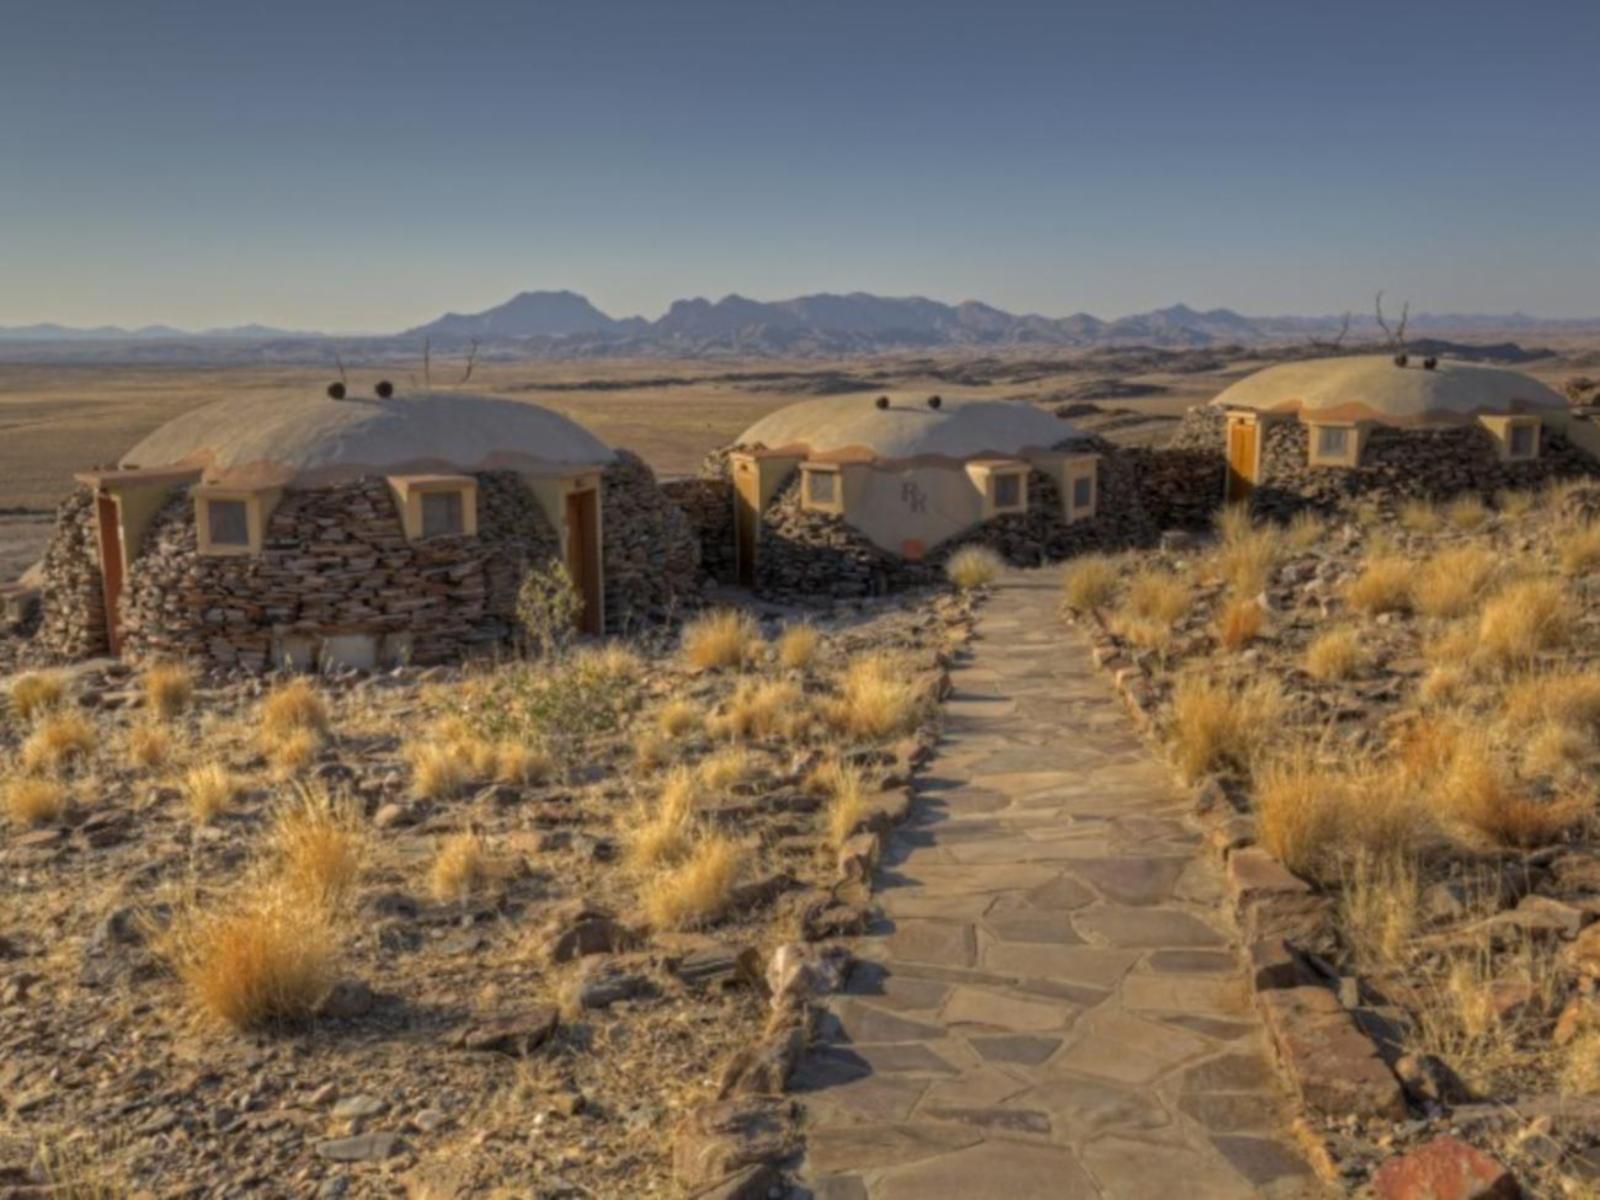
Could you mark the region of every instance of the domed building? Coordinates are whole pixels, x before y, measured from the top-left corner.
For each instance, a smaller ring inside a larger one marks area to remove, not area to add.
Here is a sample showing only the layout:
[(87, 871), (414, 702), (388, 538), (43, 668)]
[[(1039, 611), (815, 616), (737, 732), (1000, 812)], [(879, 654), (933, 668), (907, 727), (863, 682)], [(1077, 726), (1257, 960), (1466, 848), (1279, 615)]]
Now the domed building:
[(1493, 366), (1415, 356), (1363, 355), (1285, 363), (1263, 369), (1228, 387), (1202, 409), (1191, 413), (1175, 446), (1214, 446), (1226, 461), (1221, 491), (1228, 502), (1253, 498), (1259, 506), (1293, 508), (1300, 503), (1333, 504), (1346, 497), (1380, 489), (1415, 497), (1440, 498), (1469, 490), (1488, 495), (1501, 488), (1529, 486), (1555, 474), (1589, 473), (1594, 464), (1563, 437), (1568, 413), (1562, 396), (1523, 373)]
[(724, 457), (733, 496), (732, 556), (737, 582), (764, 590), (829, 595), (864, 594), (927, 578), (950, 548), (971, 541), (986, 541), (1016, 560), (1038, 561), (1064, 549), (1067, 529), (1090, 526), (1102, 508), (1099, 447), (1066, 422), (1027, 403), (951, 396), (849, 394), (805, 401), (775, 411), (748, 428)]
[(631, 455), (611, 449), (569, 418), (531, 404), (461, 392), (402, 393), (380, 383), (371, 396), (347, 396), (342, 386), (282, 401), (236, 396), (184, 413), (144, 438), (115, 467), (79, 473), (80, 490), (65, 502), (45, 563), (43, 640), (62, 655), (179, 656), (252, 667), (338, 663), (360, 666), (447, 661), (504, 642), (514, 629), (517, 591), (527, 573), (554, 560), (565, 563), (582, 599), (581, 627), (592, 634), (638, 622), (691, 602), (698, 589), (697, 548), (684, 516), (661, 495), (648, 468)]

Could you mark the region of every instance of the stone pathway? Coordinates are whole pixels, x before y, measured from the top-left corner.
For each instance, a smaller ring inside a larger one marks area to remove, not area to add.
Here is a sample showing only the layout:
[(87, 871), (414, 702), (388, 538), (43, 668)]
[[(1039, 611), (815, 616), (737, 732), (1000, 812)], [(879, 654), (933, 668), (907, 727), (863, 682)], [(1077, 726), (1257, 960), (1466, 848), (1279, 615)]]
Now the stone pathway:
[(1087, 643), (1057, 617), (1057, 572), (1009, 574), (982, 612), (971, 659), (955, 669), (942, 746), (919, 785), (916, 809), (888, 846), (878, 883), (885, 921), (856, 947), (861, 962), (823, 1020), (822, 1038), (791, 1081), (807, 1111), (807, 1155), (801, 1176), (819, 1200), (951, 1200), (1291, 1198), (1324, 1195), (1281, 1128), (1290, 1107), (1249, 1000), (1239, 952), (1220, 916), (1221, 881), (1166, 767), (1153, 758), (1089, 657)]

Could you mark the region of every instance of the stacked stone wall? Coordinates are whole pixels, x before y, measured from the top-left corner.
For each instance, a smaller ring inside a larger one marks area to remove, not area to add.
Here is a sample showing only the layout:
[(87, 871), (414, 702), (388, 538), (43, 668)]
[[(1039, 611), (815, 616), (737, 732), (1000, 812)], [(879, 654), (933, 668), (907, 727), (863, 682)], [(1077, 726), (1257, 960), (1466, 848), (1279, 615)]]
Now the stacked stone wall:
[(608, 630), (625, 633), (645, 626), (673, 622), (702, 604), (701, 538), (691, 517), (658, 485), (651, 469), (634, 454), (619, 450), (616, 461), (603, 474), (603, 554)]
[(670, 481), (661, 485), (665, 497), (682, 511), (700, 548), (700, 565), (705, 575), (719, 583), (733, 583), (736, 577), (735, 532), (732, 484), (724, 477), (716, 478), (704, 477)]
[(42, 621), (35, 637), (39, 648), (50, 656), (63, 659), (79, 659), (108, 653), (103, 585), (97, 545), (96, 503), (92, 492), (81, 486), (59, 504), (54, 531), (42, 559), (41, 604)]

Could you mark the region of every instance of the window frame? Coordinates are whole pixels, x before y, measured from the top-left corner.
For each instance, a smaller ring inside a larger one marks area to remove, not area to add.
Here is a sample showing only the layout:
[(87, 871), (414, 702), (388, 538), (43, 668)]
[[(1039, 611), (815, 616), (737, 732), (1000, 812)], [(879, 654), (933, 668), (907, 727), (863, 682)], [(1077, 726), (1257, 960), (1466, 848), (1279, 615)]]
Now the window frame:
[[(257, 489), (207, 485), (199, 485), (192, 489), (191, 495), (194, 506), (198, 553), (205, 557), (247, 557), (260, 555), (264, 543), (266, 526), (281, 491), (277, 489)], [(246, 537), (244, 543), (215, 541), (212, 531), (212, 503), (240, 503), (244, 506)]]
[[(841, 515), (844, 509), (843, 483), (843, 473), (839, 466), (830, 463), (801, 463), (801, 492), (802, 508), (806, 510)], [(833, 495), (828, 499), (819, 499), (814, 492), (814, 480), (824, 476), (829, 479)]]
[[(419, 475), (415, 476), (388, 476), (388, 482), (394, 495), (406, 538), (412, 542), (431, 541), (454, 537), (476, 537), (478, 530), (478, 485), (475, 477), (468, 475)], [(452, 493), (460, 496), (461, 526), (457, 532), (426, 534), (423, 514), (425, 497), (438, 495), (442, 493)]]
[[(1307, 421), (1308, 438), (1307, 457), (1308, 464), (1314, 466), (1354, 467), (1360, 464), (1364, 430), (1360, 423), (1351, 421)], [(1344, 448), (1336, 453), (1323, 448), (1323, 436), (1331, 432), (1340, 432), (1344, 441)]]
[[(1062, 506), (1065, 519), (1068, 524), (1094, 517), (1097, 513), (1100, 499), (1099, 469), (1099, 455), (1081, 455), (1066, 459), (1062, 465)], [(1087, 504), (1079, 504), (1077, 497), (1078, 484), (1087, 481), (1090, 485), (1090, 497)]]
[[(987, 482), (989, 506), (991, 515), (1006, 515), (1025, 514), (1028, 509), (1027, 480), (1027, 468), (1020, 469), (1002, 469), (989, 472)], [(1002, 482), (1013, 482), (1016, 487), (1016, 499), (1009, 503), (1002, 502), (999, 493)]]

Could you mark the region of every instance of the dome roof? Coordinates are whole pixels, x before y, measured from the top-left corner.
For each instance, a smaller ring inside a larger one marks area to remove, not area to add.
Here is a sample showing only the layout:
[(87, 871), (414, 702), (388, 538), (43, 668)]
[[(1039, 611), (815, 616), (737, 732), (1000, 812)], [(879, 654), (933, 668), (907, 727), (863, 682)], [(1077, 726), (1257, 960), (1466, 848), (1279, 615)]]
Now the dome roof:
[(1565, 402), (1559, 394), (1525, 374), (1508, 369), (1446, 360), (1429, 370), (1414, 356), (1406, 367), (1397, 366), (1389, 355), (1369, 355), (1309, 360), (1275, 365), (1253, 374), (1227, 388), (1211, 402), (1216, 406), (1270, 412), (1297, 412), (1311, 419), (1370, 420), (1399, 425), (1470, 422), (1481, 415), (1565, 411)]
[(879, 393), (858, 393), (807, 400), (772, 412), (745, 430), (737, 444), (800, 452), (812, 458), (851, 461), (934, 459), (966, 460), (988, 456), (1012, 456), (1027, 451), (1047, 450), (1080, 433), (1072, 425), (1026, 402), (944, 396), (935, 409), (926, 395), (891, 394), (887, 408), (878, 408)]
[(381, 397), (374, 395), (336, 400), (323, 393), (280, 400), (239, 395), (184, 413), (148, 435), (123, 457), (123, 467), (158, 468), (181, 466), (204, 468), (204, 480), (246, 486), (310, 485), (340, 482), (374, 473), (468, 472), (499, 469), (531, 470), (593, 466), (613, 461), (613, 452), (581, 426), (562, 415), (528, 403), (462, 392), (434, 391)]

